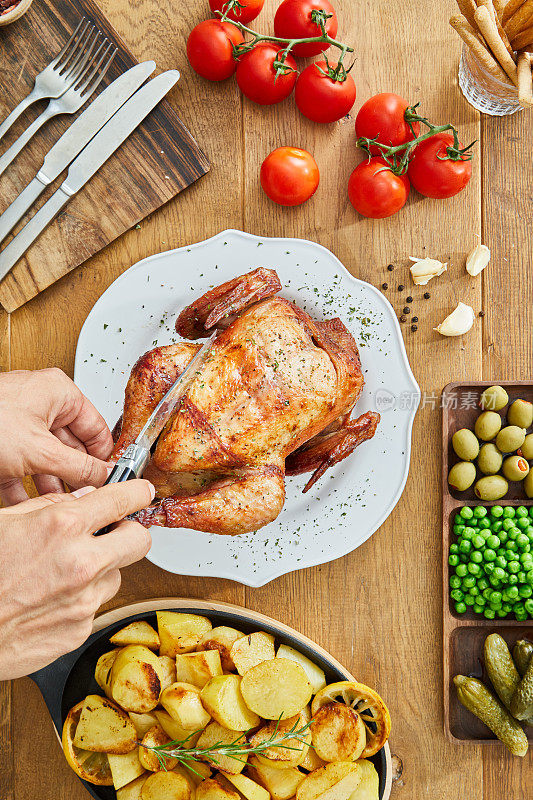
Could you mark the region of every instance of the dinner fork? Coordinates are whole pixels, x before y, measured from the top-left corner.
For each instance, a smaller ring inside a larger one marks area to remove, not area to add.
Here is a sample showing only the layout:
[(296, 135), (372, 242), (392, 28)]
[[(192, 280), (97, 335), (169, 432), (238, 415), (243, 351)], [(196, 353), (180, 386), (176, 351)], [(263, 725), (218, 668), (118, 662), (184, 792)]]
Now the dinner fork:
[(104, 78), (118, 49), (113, 47), (106, 37), (100, 44), (101, 33), (97, 30), (88, 48), (84, 54), (76, 69), (75, 84), (60, 97), (51, 100), (47, 107), (42, 113), (24, 132), (0, 158), (0, 176), (39, 129), (50, 119), (61, 114), (72, 114), (79, 110), (82, 106), (94, 93)]
[(0, 140), (23, 112), (35, 102), (41, 99), (57, 98), (63, 94), (72, 86), (76, 79), (78, 65), (88, 38), (95, 29), (84, 16), (70, 38), (62, 49), (43, 71), (36, 76), (33, 89), (8, 116), (0, 125)]

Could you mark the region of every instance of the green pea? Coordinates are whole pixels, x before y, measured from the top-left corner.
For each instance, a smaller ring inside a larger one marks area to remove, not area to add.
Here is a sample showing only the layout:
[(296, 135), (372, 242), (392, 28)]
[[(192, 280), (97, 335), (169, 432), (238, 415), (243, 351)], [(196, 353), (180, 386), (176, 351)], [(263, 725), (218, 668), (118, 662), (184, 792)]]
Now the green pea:
[(519, 593), (520, 597), (526, 599), (532, 596), (533, 594), (533, 589), (531, 586), (527, 585), (523, 585), (519, 587)]
[(476, 576), (481, 574), (481, 567), (476, 563), (469, 563), (467, 566), (467, 571), (472, 575)]
[(449, 549), (451, 554), (455, 554), (459, 553), (459, 545), (456, 543), (452, 543)]
[(508, 571), (512, 574), (517, 574), (520, 570), (520, 563), (517, 561), (510, 561), (507, 566)]
[(503, 521), (498, 519), (495, 523), (494, 521), (492, 525), (492, 530), (495, 534), (499, 534), (503, 527)]
[(515, 541), (520, 534), (520, 529), (513, 525), (513, 526), (509, 528), (508, 533), (508, 538)]
[(463, 532), (463, 538), (467, 539), (471, 539), (477, 533), (476, 529), (470, 526), (466, 526)]
[(482, 577), (477, 581), (477, 585), (480, 590), (481, 591), (482, 591), (486, 590), (489, 586), (489, 584), (486, 578)]
[(478, 534), (477, 534), (472, 537), (472, 545), (478, 550), (484, 546), (485, 541), (483, 537)]
[(496, 552), (492, 549), (488, 548), (483, 552), (483, 557), (485, 561), (491, 562), (495, 561), (496, 557)]
[(467, 608), (466, 604), (463, 602), (458, 602), (456, 603), (455, 604), (455, 609), (457, 613), (462, 614), (466, 612)]
[(517, 536), (516, 542), (519, 548), (519, 549), (523, 549), (528, 546), (529, 546), (529, 540), (528, 536), (522, 533)]
[(454, 534), (458, 536), (462, 536), (465, 526), (463, 525), (457, 525), (457, 524), (453, 526), (453, 530)]
[(486, 542), (489, 547), (496, 550), (498, 549), (500, 545), (500, 541), (499, 537), (498, 537), (493, 534), (488, 537)]
[(494, 619), (495, 617), (495, 611), (489, 608), (485, 608), (484, 610), (484, 614), (485, 618), (490, 619)]
[(450, 595), (452, 599), (458, 602), (462, 601), (463, 600), (465, 596), (463, 592), (457, 589), (451, 591)]
[(476, 598), (478, 597), (480, 593), (478, 588), (476, 587), (478, 586), (473, 586), (468, 592), (469, 595)]
[(499, 618), (504, 618), (507, 616), (507, 612), (504, 611), (503, 608), (499, 608), (496, 612), (496, 616)]
[(517, 517), (526, 518), (528, 517), (528, 509), (524, 506), (520, 506), (516, 508), (516, 515)]
[(512, 453), (519, 449), (522, 445), (525, 439), (525, 430), (524, 428), (512, 425), (508, 425), (500, 430), (497, 434), (495, 443), (498, 449), (503, 453)]
[(484, 409), (490, 409), (494, 411), (498, 411), (504, 408), (510, 400), (505, 389), (498, 385), (494, 385), (485, 389), (482, 393), (480, 399), (480, 406)]
[(493, 573), (494, 578), (500, 581), (504, 580), (506, 576), (506, 574), (505, 570), (500, 567), (496, 567)]
[(484, 569), (485, 573), (489, 576), (492, 575), (493, 572), (495, 568), (495, 564), (492, 562), (486, 562), (484, 565)]
[(503, 516), (503, 507), (499, 505), (494, 505), (490, 510), (490, 512), (491, 516), (497, 519)]
[(478, 506), (474, 507), (473, 512), (474, 518), (481, 519), (487, 516), (488, 512), (487, 508), (483, 506)]
[(459, 557), (457, 554), (451, 553), (449, 556), (448, 562), (450, 566), (456, 567), (460, 563), (459, 561)]
[(510, 425), (516, 426), (527, 429), (533, 424), (533, 403), (520, 399), (516, 399), (511, 405), (508, 410), (507, 416), (507, 420)]
[(465, 506), (463, 507), (462, 507), (459, 513), (463, 519), (468, 520), (472, 518), (473, 516), (473, 511), (471, 507)]
[(511, 613), (512, 609), (512, 608), (511, 604), (507, 603), (504, 602), (502, 605), (502, 610), (507, 614)]
[(527, 582), (531, 585), (533, 585), (533, 568), (526, 573), (526, 578)]
[(521, 584), (525, 584), (526, 582), (526, 580), (525, 575), (526, 575), (525, 571), (521, 570), (517, 575), (518, 583)]
[(479, 444), (478, 440), (472, 431), (466, 428), (464, 428), (455, 432), (452, 437), (452, 446), (454, 451), (461, 461), (473, 461), (477, 456), (479, 452)]
[(511, 528), (515, 527), (514, 523), (514, 519), (508, 517), (504, 519), (503, 524), (503, 528), (507, 533)]
[(505, 508), (504, 506), (504, 512), (503, 516), (506, 518), (511, 518), (515, 517), (515, 512), (516, 514), (514, 507), (510, 506), (506, 506)]
[(515, 586), (518, 582), (518, 578), (517, 574), (509, 574), (507, 581), (510, 586)]
[(482, 533), (485, 531), (487, 535), (491, 535), (490, 534), (491, 525), (489, 519), (485, 518), (479, 520), (479, 527)]
[(533, 600), (531, 599), (527, 599), (524, 604), (524, 607), (529, 616), (533, 617)]
[(470, 556), (470, 560), (472, 563), (479, 564), (483, 561), (483, 554), (480, 550), (476, 550), (472, 552)]
[(476, 604), (483, 607), (486, 605), (486, 601), (484, 597), (480, 596), (479, 595), (476, 599)]
[(520, 530), (525, 531), (526, 531), (529, 526), (529, 517), (525, 518), (521, 517), (516, 521), (516, 525)]
[(451, 575), (449, 579), (449, 584), (452, 589), (456, 589), (461, 587), (461, 579), (456, 575)]
[(459, 552), (466, 554), (468, 554), (472, 549), (472, 545), (470, 541), (468, 540), (462, 540), (459, 544)]
[(459, 563), (455, 568), (456, 575), (460, 577), (464, 577), (466, 576), (468, 572), (467, 568), (465, 564)]
[(474, 612), (478, 614), (482, 614), (484, 609), (484, 607), (483, 606), (478, 604), (474, 604), (473, 609)]
[(453, 521), (455, 525), (463, 525), (465, 524), (465, 520), (460, 514), (456, 513)]
[(510, 586), (507, 590), (507, 596), (509, 600), (515, 600), (517, 599), (519, 595), (519, 591), (517, 587), (515, 586)]
[(501, 604), (502, 600), (502, 596), (501, 592), (495, 591), (493, 591), (490, 596), (490, 602), (496, 604)]
[(482, 597), (487, 601), (489, 601), (493, 590), (490, 587), (486, 588), (482, 591)]
[(468, 589), (473, 587), (476, 585), (476, 581), (474, 577), (470, 576), (468, 576), (464, 578), (461, 585)]
[(464, 598), (464, 603), (468, 606), (473, 606), (475, 602), (475, 598), (470, 595), (466, 595)]

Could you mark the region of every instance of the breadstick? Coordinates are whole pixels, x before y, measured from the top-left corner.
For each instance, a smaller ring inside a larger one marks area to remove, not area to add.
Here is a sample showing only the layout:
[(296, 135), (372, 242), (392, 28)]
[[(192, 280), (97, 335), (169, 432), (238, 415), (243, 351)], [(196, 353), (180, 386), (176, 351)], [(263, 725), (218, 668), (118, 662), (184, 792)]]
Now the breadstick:
[(477, 7), (475, 14), (475, 20), (489, 47), (501, 66), (515, 85), (517, 85), (517, 72), (515, 63), (509, 54), (498, 34), (497, 27), (488, 10), (485, 6)]
[(526, 0), (523, 4), (504, 26), (504, 28), (510, 40), (519, 33), (524, 27), (528, 27), (529, 20), (533, 15), (533, 0)]
[(495, 78), (503, 82), (512, 84), (507, 75), (492, 55), (482, 43), (463, 15), (458, 15), (450, 17), (450, 24), (457, 32), (465, 44), (468, 46), (475, 58), (486, 71)]
[(529, 53), (521, 53), (518, 59), (518, 65), (517, 69), (518, 73), (518, 93), (519, 101), (522, 106), (533, 106), (533, 85), (531, 69), (531, 61)]
[(457, 4), (461, 12), (461, 13), (472, 27), (475, 31), (474, 11), (475, 13), (476, 5), (475, 0), (457, 0)]
[(493, 4), (493, 0), (476, 0), (477, 7), (486, 6), (489, 11), (495, 23), (497, 19), (495, 9)]
[(498, 32), (498, 34), (502, 40), (510, 56), (514, 59), (514, 54), (509, 40), (505, 31), (501, 25), (500, 20), (496, 13), (495, 7), (492, 0), (477, 0), (478, 7), (485, 6), (489, 11), (496, 25)]
[(501, 24), (506, 3), (506, 0), (493, 0), (493, 4), (497, 17)]
[(512, 46), (516, 51), (524, 49), (533, 44), (533, 26), (530, 26), (519, 33), (512, 41)]
[(502, 17), (502, 24), (505, 28), (505, 26), (509, 20), (513, 15), (520, 7), (523, 4), (524, 0), (510, 0), (506, 3)]

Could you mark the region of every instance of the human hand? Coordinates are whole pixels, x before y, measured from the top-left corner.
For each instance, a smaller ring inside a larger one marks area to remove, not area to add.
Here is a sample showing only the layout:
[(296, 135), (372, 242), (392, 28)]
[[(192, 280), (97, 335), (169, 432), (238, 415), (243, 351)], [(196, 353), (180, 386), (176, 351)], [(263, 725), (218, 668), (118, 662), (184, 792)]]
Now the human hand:
[(21, 478), (31, 475), (40, 494), (65, 491), (61, 481), (75, 488), (89, 485), (101, 487), (107, 476), (107, 463), (113, 444), (110, 432), (102, 416), (69, 378), (61, 370), (53, 368), (36, 371), (15, 371), (0, 374), (0, 498), (7, 507), (28, 499)]
[[(145, 557), (152, 541), (149, 532), (138, 522), (123, 520), (125, 516), (149, 505), (154, 496), (154, 487), (146, 480), (132, 480), (118, 484), (111, 484), (98, 489), (87, 487), (72, 494), (49, 494), (0, 511), (0, 538), (2, 549), (2, 567), (0, 574), (0, 681), (20, 677), (45, 666), (60, 656), (79, 647), (91, 633), (94, 616), (99, 607), (115, 595), (120, 586), (120, 569)], [(122, 519), (108, 534), (98, 537), (92, 535), (96, 530)]]

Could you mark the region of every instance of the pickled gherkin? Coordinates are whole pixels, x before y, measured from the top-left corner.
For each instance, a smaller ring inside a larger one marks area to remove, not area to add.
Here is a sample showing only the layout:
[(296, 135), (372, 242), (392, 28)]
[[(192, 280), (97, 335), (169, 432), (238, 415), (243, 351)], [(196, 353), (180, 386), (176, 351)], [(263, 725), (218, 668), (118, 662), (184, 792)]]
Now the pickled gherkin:
[(517, 641), (513, 650), (513, 658), (520, 676), (524, 676), (530, 661), (533, 655), (533, 643), (523, 639), (518, 641)]
[(511, 699), (520, 682), (520, 677), (508, 647), (504, 639), (499, 635), (495, 633), (488, 636), (485, 641), (484, 648), (484, 661), (488, 676), (497, 694), (507, 709), (510, 709)]
[(533, 660), (531, 658), (525, 674), (513, 695), (511, 702), (511, 712), (513, 716), (520, 720), (525, 720), (533, 714)]

